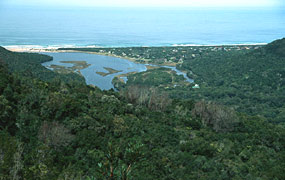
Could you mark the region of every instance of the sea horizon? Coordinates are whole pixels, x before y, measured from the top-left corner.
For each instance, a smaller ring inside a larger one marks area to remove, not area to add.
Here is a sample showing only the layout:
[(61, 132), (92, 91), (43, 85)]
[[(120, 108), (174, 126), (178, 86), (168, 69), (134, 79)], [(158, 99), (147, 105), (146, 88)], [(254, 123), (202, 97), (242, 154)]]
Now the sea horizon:
[(19, 7), (2, 7), (0, 13), (0, 46), (20, 46), (41, 47), (45, 48), (50, 47), (101, 47), (105, 48), (110, 47), (150, 47), (173, 46), (202, 46), (237, 45), (247, 45), (266, 44), (275, 40), (285, 37), (285, 13), (279, 8), (200, 8), (157, 8), (95, 7), (83, 8), (59, 7), (17, 6)]

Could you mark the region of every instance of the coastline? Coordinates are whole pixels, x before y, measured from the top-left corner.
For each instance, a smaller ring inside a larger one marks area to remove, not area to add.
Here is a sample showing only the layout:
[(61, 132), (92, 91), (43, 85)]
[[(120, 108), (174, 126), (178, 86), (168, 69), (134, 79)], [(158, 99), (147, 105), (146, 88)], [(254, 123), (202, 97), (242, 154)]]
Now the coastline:
[[(8, 45), (6, 46), (1, 46), (8, 50), (15, 52), (55, 52), (53, 51), (59, 52), (57, 51), (61, 52), (61, 51), (57, 49), (64, 48), (129, 48), (132, 46), (128, 47), (122, 47), (118, 46), (114, 47), (106, 47), (91, 45), (93, 46), (84, 46), (64, 45), (63, 46), (57, 45), (48, 46), (34, 45)], [(268, 44), (269, 43), (246, 43), (242, 44), (210, 44), (206, 45), (194, 44), (175, 44), (167, 46), (133, 46), (136, 47), (157, 47), (155, 48), (162, 47), (218, 47), (237, 46), (264, 46)]]
[[(97, 55), (108, 56), (123, 59), (128, 60), (135, 63), (142, 64), (148, 64), (148, 63), (150, 60), (142, 58), (132, 58), (124, 56), (120, 56), (113, 54), (106, 53), (92, 52), (85, 51), (69, 50), (57, 50), (60, 48), (32, 48), (14, 47), (13, 48), (2, 46), (5, 48), (10, 51), (15, 52), (19, 52), (36, 53), (41, 53), (45, 52), (56, 53), (80, 53), (95, 54)], [(174, 63), (166, 63), (162, 65), (169, 66), (176, 66), (176, 64)], [(146, 63), (139, 62), (137, 61), (141, 61), (142, 60)], [(99, 48), (98, 46), (97, 48)]]
[(267, 43), (246, 43), (242, 44), (215, 44), (207, 45), (191, 44), (175, 44), (170, 47), (219, 47), (224, 46), (222, 47), (231, 46), (263, 46), (269, 44)]
[[(73, 53), (71, 52), (79, 53), (98, 54), (96, 55), (109, 56), (128, 60), (135, 63), (144, 64), (149, 64), (151, 60), (150, 59), (138, 58), (134, 58), (126, 56), (121, 56), (110, 53), (92, 52), (88, 51), (72, 50), (58, 50), (61, 48), (99, 48), (97, 49), (104, 48), (128, 48), (126, 47), (110, 47), (90, 46), (80, 46), (68, 45), (60, 46), (54, 45), (50, 46), (30, 45), (11, 45), (7, 46), (1, 46), (3, 47), (10, 51), (17, 52), (38, 53), (43, 53), (47, 52), (52, 53)], [(233, 46), (238, 47), (263, 46), (267, 45), (269, 43), (250, 43), (248, 44), (234, 44), (208, 45), (188, 44), (174, 44), (170, 46), (161, 46), (162, 47), (160, 48), (167, 47), (218, 47), (229, 47)], [(167, 62), (159, 65), (167, 66), (171, 66), (176, 67), (177, 63), (172, 62)], [(156, 47), (161, 47), (159, 46), (153, 46)], [(151, 46), (148, 47), (151, 48)]]
[[(127, 57), (119, 56), (113, 54), (105, 53), (90, 52), (86, 51), (68, 50), (57, 50), (60, 48), (67, 48), (65, 47), (46, 47), (32, 46), (34, 47), (28, 46), (1, 46), (8, 50), (14, 52), (19, 52), (36, 53), (50, 52), (53, 53), (82, 53), (95, 54), (105, 56), (109, 56), (118, 58), (122, 58), (130, 61), (138, 63), (137, 60), (142, 60), (147, 61), (149, 60), (143, 59), (139, 59)], [(71, 47), (74, 48), (83, 48), (81, 47)], [(87, 47), (86, 45), (86, 48), (90, 48), (92, 47)], [(101, 47), (97, 47), (95, 48), (99, 48)], [(145, 63), (140, 63), (143, 64)]]
[[(175, 61), (168, 60), (170, 61), (165, 60), (164, 62), (157, 62), (160, 64), (156, 64), (156, 61), (151, 61), (154, 59), (146, 59), (142, 56), (132, 57), (134, 56), (126, 56), (126, 53), (117, 53), (117, 54), (111, 51), (117, 48), (113, 47), (105, 47), (87, 46), (81, 47), (83, 46), (46, 46), (46, 47), (35, 45), (16, 45), (12, 46), (2, 46), (8, 50), (15, 52), (39, 53), (77, 53), (94, 54), (104, 56), (109, 56), (126, 60), (139, 64), (144, 64), (148, 71), (157, 67), (151, 66), (152, 65), (167, 66), (170, 68), (176, 68), (178, 64), (183, 63), (183, 60)], [(196, 45), (192, 44), (184, 45), (179, 45), (155, 47), (145, 47), (148, 48), (171, 48), (170, 51), (177, 52), (176, 48), (183, 47), (191, 47), (190, 49), (200, 50), (209, 49), (216, 51), (234, 49), (242, 50), (243, 49), (253, 49), (260, 48), (268, 43), (257, 43), (253, 44), (242, 44), (220, 45)], [(125, 81), (121, 78), (128, 76), (129, 73), (125, 74), (121, 74), (116, 76), (121, 82)], [(96, 72), (98, 74), (102, 76), (108, 75), (108, 73)], [(118, 50), (126, 48), (127, 47), (117, 47)], [(186, 71), (181, 70), (182, 73), (187, 74)], [(135, 74), (135, 71), (129, 74)], [(81, 74), (79, 69), (78, 73)], [(133, 48), (132, 46), (128, 48)], [(86, 49), (79, 49), (84, 48)], [(90, 48), (90, 50), (87, 49)]]

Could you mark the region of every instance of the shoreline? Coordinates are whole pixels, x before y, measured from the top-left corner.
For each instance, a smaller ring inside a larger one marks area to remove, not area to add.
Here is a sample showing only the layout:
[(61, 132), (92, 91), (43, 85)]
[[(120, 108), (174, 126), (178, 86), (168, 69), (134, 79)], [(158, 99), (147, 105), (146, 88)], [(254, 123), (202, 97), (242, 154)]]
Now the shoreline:
[[(137, 60), (141, 60), (148, 61), (150, 60), (144, 59), (131, 58), (129, 57), (120, 56), (113, 54), (106, 53), (92, 52), (84, 51), (68, 50), (57, 50), (53, 51), (44, 51), (46, 52), (61, 53), (81, 53), (94, 54), (103, 56), (107, 56), (123, 59), (136, 63), (141, 64), (146, 64), (148, 63), (143, 63), (137, 62)], [(43, 50), (42, 52), (44, 52)]]
[[(94, 54), (104, 56), (108, 56), (123, 59), (136, 63), (141, 64), (148, 64), (148, 60), (149, 61), (151, 60), (139, 58), (132, 58), (123, 56), (119, 56), (114, 54), (105, 53), (93, 52), (84, 51), (74, 50), (58, 50), (58, 48), (43, 48), (39, 49), (31, 48), (7, 48), (3, 46), (5, 48), (10, 51), (14, 52), (18, 52), (37, 53), (74, 53), (81, 53)], [(166, 63), (162, 65), (169, 66), (176, 66), (176, 64), (174, 63)], [(141, 61), (142, 60), (146, 63), (139, 62), (137, 61)]]
[(130, 46), (122, 47), (118, 46), (114, 47), (106, 47), (91, 45), (93, 46), (83, 46), (65, 45), (61, 45), (63, 46), (57, 45), (46, 46), (36, 45), (11, 45), (1, 46), (8, 50), (15, 52), (49, 52), (60, 51), (59, 48), (102, 48), (106, 49), (110, 48), (129, 48), (144, 47), (149, 48), (156, 47), (154, 48), (165, 47), (218, 47), (237, 46), (264, 46), (268, 44), (269, 43), (245, 43), (241, 44), (210, 44), (206, 45), (194, 44), (175, 44), (167, 46)]
[[(28, 45), (12, 45), (8, 46), (1, 46), (8, 50), (13, 52), (17, 52), (38, 53), (83, 53), (94, 54), (98, 55), (107, 56), (123, 59), (136, 63), (141, 64), (146, 64), (144, 65), (150, 64), (148, 63), (154, 64), (150, 59), (138, 58), (134, 58), (125, 56), (121, 56), (109, 53), (93, 52), (88, 51), (72, 50), (58, 50), (61, 48), (96, 48), (100, 49), (102, 48), (106, 49), (125, 48), (137, 48), (135, 47), (110, 47), (88, 46), (72, 46), (74, 45), (58, 46), (54, 45), (50, 46)], [(268, 44), (269, 43), (257, 43), (253, 44), (237, 44), (215, 45), (206, 45), (188, 44), (184, 44), (178, 45), (175, 44), (171, 46), (160, 46), (161, 48), (168, 47), (178, 48), (179, 47), (210, 47), (241, 47), (260, 46), (264, 46)], [(159, 65), (176, 67), (177, 63), (171, 62), (168, 63), (158, 64)], [(150, 48), (154, 47), (156, 48), (160, 48), (156, 46), (151, 46), (147, 47), (145, 46), (143, 47)]]
[(213, 44), (207, 45), (191, 44), (175, 44), (169, 47), (214, 47), (229, 46), (263, 46), (269, 44), (267, 43), (245, 43), (241, 44)]

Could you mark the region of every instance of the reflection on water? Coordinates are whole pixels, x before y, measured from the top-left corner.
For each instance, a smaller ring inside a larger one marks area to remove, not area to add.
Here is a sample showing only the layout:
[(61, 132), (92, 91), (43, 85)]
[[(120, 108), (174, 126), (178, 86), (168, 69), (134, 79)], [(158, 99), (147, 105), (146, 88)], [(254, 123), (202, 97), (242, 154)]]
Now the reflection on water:
[[(113, 78), (118, 75), (125, 74), (132, 72), (142, 72), (147, 70), (146, 65), (142, 64), (138, 64), (127, 60), (109, 56), (105, 56), (93, 54), (83, 53), (42, 53), (53, 57), (53, 61), (43, 63), (42, 65), (50, 69), (50, 65), (55, 65), (67, 67), (71, 67), (74, 65), (67, 63), (63, 63), (60, 61), (84, 61), (88, 64), (90, 64), (90, 66), (80, 71), (85, 78), (87, 84), (91, 84), (96, 86), (103, 90), (108, 90), (114, 87), (112, 83)], [(173, 69), (172, 70), (176, 71), (178, 75), (183, 75), (189, 83), (194, 81), (188, 78), (185, 73), (178, 70), (174, 67), (166, 66), (162, 67)], [(105, 76), (95, 73), (98, 72), (102, 72), (109, 73), (105, 68), (111, 68), (121, 72), (116, 72), (112, 74), (109, 74)], [(128, 77), (121, 77), (126, 83)]]
[(163, 67), (171, 69), (176, 72), (177, 75), (183, 75), (187, 82), (192, 83), (194, 82), (194, 80), (189, 78), (186, 73), (183, 72), (178, 70), (176, 67), (166, 66), (161, 66)]
[[(140, 72), (148, 70), (145, 65), (139, 64), (134, 63), (127, 60), (122, 59), (108, 56), (103, 56), (94, 54), (80, 53), (43, 53), (49, 55), (53, 57), (53, 61), (43, 63), (44, 66), (47, 67), (51, 65), (58, 65), (67, 67), (71, 67), (73, 64), (63, 63), (59, 61), (86, 61), (90, 66), (82, 70), (81, 69), (81, 73), (85, 78), (87, 84), (91, 84), (97, 86), (103, 90), (107, 90), (113, 88), (112, 80), (115, 76), (132, 72)], [(98, 74), (95, 72), (104, 72), (108, 73), (104, 67), (112, 68), (121, 72), (114, 73), (104, 76)]]

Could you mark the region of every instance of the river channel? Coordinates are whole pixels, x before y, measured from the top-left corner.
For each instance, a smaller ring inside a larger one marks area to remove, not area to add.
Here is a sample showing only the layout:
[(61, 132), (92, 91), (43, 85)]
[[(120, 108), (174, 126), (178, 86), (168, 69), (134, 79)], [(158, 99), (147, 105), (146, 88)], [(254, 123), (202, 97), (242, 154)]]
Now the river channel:
[[(70, 52), (62, 52), (58, 53), (42, 53), (53, 57), (53, 60), (48, 62), (43, 63), (42, 65), (52, 70), (53, 70), (55, 66), (66, 67), (66, 68), (74, 66), (74, 63), (70, 62), (83, 62), (89, 66), (79, 71), (84, 77), (88, 85), (92, 84), (98, 87), (103, 90), (108, 90), (114, 87), (112, 83), (113, 78), (116, 76), (133, 72), (142, 72), (147, 70), (146, 64), (141, 64), (135, 63), (125, 59), (108, 56), (99, 55), (95, 54), (84, 53)], [(176, 72), (179, 75), (184, 75), (185, 81), (192, 82), (194, 81), (187, 77), (186, 73), (180, 71), (175, 68), (177, 67), (164, 66), (160, 66), (162, 67), (169, 68)], [(122, 77), (123, 80), (127, 81), (127, 77)], [(115, 71), (111, 72), (110, 73), (110, 69)], [(150, 66), (156, 66), (155, 64)]]

